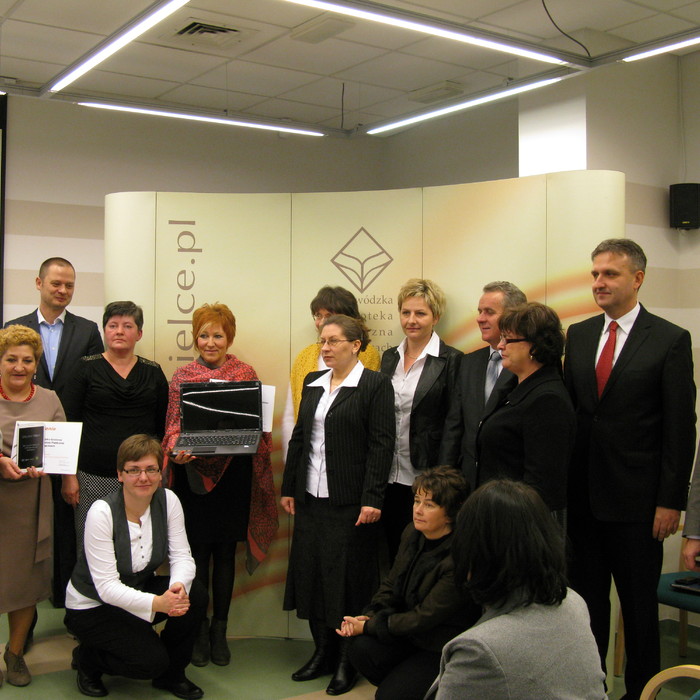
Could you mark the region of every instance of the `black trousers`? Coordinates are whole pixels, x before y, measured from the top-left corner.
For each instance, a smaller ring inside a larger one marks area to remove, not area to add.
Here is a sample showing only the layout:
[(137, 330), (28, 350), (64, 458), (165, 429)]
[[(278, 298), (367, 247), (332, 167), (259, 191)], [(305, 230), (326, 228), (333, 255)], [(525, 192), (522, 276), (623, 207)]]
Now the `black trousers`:
[(53, 574), (51, 600), (54, 608), (61, 608), (65, 606), (65, 591), (76, 562), (76, 542), (73, 507), (68, 505), (61, 496), (62, 477), (58, 475), (50, 475), (54, 508), (53, 523)]
[(626, 653), (625, 684), (627, 697), (638, 698), (645, 684), (660, 669), (660, 651), (657, 590), (663, 559), (663, 545), (652, 537), (652, 522), (634, 523), (601, 522), (589, 514), (569, 510), (568, 529), (572, 550), (570, 577), (572, 586), (586, 601), (591, 619), (591, 627), (598, 646), (603, 670), (606, 670), (605, 659), (607, 655), (610, 623), (610, 577), (614, 579), (623, 615)]
[(349, 656), (352, 666), (378, 688), (375, 697), (379, 700), (422, 700), (439, 672), (441, 652), (424, 650), (417, 647), (408, 640), (400, 639), (387, 643), (366, 635), (361, 635), (350, 640)]
[[(207, 592), (199, 581), (195, 578), (190, 589), (190, 610), (182, 617), (169, 617), (162, 613), (157, 613), (152, 624), (120, 608), (108, 604), (85, 610), (66, 610), (65, 623), (76, 635), (80, 641), (79, 662), (87, 673), (117, 675), (137, 679), (149, 679), (163, 677), (177, 681), (184, 677), (184, 670), (190, 661), (196, 633), (206, 612), (208, 601)], [(159, 596), (169, 588), (169, 577), (156, 575), (144, 590)], [(160, 636), (153, 630), (152, 625), (164, 620), (168, 620)]]

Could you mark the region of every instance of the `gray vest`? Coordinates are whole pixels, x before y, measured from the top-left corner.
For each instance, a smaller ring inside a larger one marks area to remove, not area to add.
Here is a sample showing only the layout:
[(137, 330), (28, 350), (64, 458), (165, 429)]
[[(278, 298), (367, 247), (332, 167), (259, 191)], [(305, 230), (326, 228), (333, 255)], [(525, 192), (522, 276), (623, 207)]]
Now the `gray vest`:
[[(103, 499), (111, 508), (113, 524), (113, 538), (116, 561), (120, 581), (131, 588), (142, 589), (166, 558), (168, 554), (167, 515), (166, 494), (162, 487), (155, 491), (150, 505), (153, 547), (150, 561), (144, 570), (134, 573), (132, 567), (131, 546), (129, 528), (121, 489), (108, 495)], [(94, 585), (83, 548), (80, 553), (71, 577), (71, 582), (77, 591), (88, 598), (102, 602)]]

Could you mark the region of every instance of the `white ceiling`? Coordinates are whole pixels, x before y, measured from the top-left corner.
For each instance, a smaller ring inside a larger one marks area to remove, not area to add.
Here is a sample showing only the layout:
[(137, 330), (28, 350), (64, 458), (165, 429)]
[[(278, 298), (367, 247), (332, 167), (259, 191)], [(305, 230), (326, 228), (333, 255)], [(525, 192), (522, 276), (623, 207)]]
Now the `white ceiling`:
[[(460, 84), (465, 96), (553, 70), (551, 65), (371, 22), (326, 13), (281, 0), (191, 0), (183, 8), (55, 96), (47, 99), (99, 98), (246, 117), (279, 120), (351, 132), (361, 124), (365, 126), (424, 110), (426, 106), (412, 100), (409, 93), (447, 80)], [(0, 83), (12, 93), (35, 95), (65, 68), (152, 4), (152, 0), (0, 0)], [(594, 63), (610, 53), (672, 35), (700, 29), (700, 0), (544, 0), (557, 25), (588, 47)], [(503, 36), (587, 60), (584, 49), (560, 33), (547, 16), (541, 0), (384, 0), (384, 5)], [(315, 44), (296, 40), (290, 36), (299, 25), (329, 17), (344, 19), (350, 25), (338, 35)], [(239, 33), (226, 44), (210, 40), (203, 45), (178, 36), (177, 32), (193, 21), (236, 29)]]

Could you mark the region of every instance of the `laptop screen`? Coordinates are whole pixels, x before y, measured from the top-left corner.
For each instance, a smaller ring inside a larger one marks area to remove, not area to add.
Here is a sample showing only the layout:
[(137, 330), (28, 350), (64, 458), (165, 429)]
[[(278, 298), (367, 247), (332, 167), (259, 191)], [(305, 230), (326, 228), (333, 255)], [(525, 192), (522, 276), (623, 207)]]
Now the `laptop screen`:
[(262, 416), (261, 383), (257, 381), (234, 382), (183, 383), (180, 387), (181, 423), (181, 432), (221, 431), (226, 430), (262, 430)]

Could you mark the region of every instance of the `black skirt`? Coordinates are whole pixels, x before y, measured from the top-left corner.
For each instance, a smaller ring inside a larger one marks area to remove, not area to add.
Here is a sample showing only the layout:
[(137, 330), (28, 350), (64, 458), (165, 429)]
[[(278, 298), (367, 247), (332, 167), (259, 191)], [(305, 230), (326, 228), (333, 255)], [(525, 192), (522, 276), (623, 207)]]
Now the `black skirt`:
[(173, 464), (174, 477), (173, 490), (179, 498), (183, 508), (188, 539), (192, 543), (202, 544), (246, 541), (250, 508), (252, 477), (252, 460), (250, 456), (243, 455), (233, 457), (225, 472), (213, 490), (203, 495), (193, 493), (189, 486), (184, 466)]
[(332, 506), (328, 498), (316, 498), (307, 493), (305, 502), (295, 501), (296, 512), (284, 601), (284, 610), (296, 610), (298, 618), (320, 620), (333, 629), (339, 627), (344, 615), (359, 615), (369, 602), (378, 585), (378, 567), (377, 548), (379, 529), (379, 523), (355, 525), (360, 512), (360, 505)]

